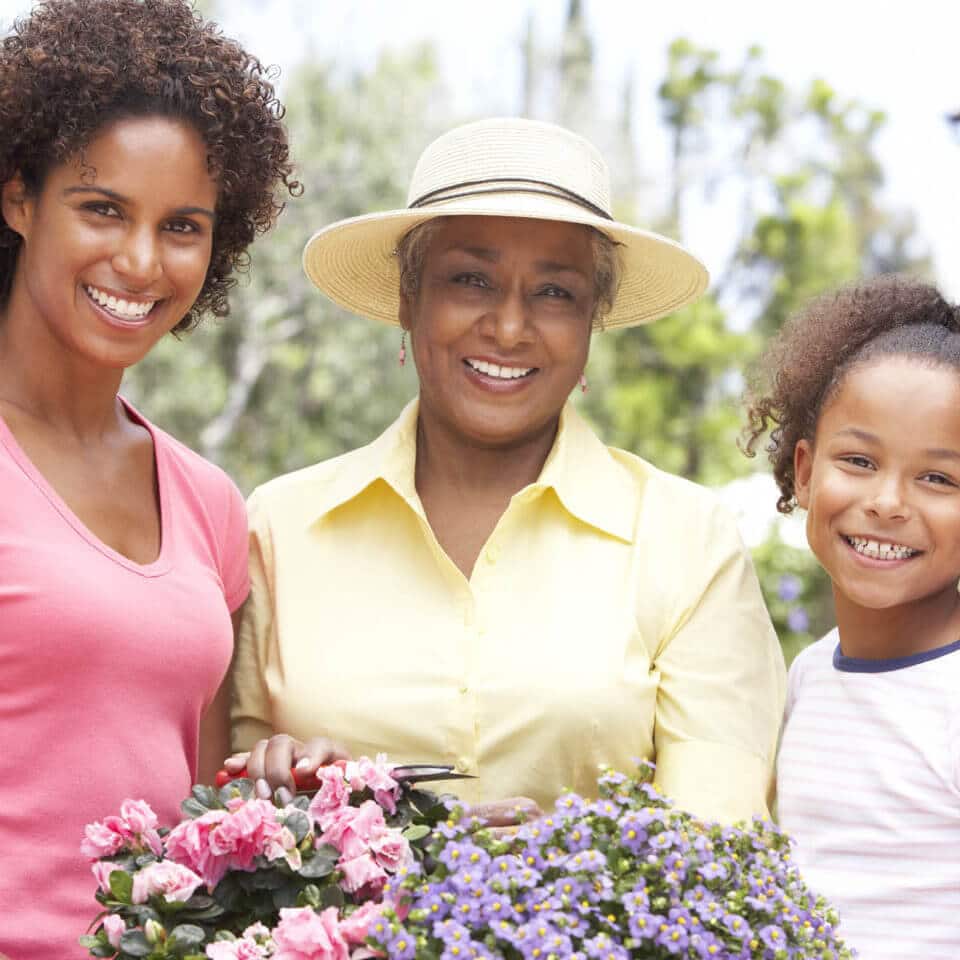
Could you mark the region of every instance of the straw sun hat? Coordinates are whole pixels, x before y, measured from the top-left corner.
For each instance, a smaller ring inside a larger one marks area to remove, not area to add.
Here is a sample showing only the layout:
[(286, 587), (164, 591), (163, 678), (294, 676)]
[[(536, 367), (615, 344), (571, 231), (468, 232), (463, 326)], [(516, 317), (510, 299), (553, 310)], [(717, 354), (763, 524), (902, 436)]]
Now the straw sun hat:
[(517, 118), (488, 119), (460, 126), (438, 138), (424, 150), (413, 173), (405, 209), (370, 214), (340, 221), (320, 230), (307, 242), (303, 257), (304, 269), (314, 284), (336, 303), (357, 314), (394, 324), (398, 323), (399, 271), (394, 251), (400, 238), (415, 225), (440, 216), (476, 216), (521, 217), (578, 223), (595, 227), (617, 243), (623, 275), (613, 308), (603, 319), (604, 328), (622, 327), (649, 322), (695, 300), (707, 287), (708, 275), (701, 262), (668, 238), (615, 221), (611, 214), (608, 166), (594, 146), (579, 136), (557, 125)]

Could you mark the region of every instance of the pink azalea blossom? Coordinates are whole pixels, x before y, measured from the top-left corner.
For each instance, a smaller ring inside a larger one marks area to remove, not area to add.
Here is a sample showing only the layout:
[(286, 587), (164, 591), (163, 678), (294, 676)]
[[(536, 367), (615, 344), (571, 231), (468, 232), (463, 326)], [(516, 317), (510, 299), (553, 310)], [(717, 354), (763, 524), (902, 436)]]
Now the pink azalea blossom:
[(362, 945), (367, 937), (371, 923), (384, 912), (386, 904), (370, 900), (363, 904), (340, 922), (340, 933), (349, 945)]
[(373, 801), (366, 801), (358, 807), (345, 807), (330, 815), (330, 824), (319, 839), (319, 843), (330, 844), (340, 851), (345, 859), (352, 859), (369, 851), (369, 841), (386, 827), (382, 808)]
[(336, 907), (331, 907), (318, 914), (310, 908), (285, 908), (280, 911), (280, 922), (273, 932), (274, 951), (272, 960), (349, 960), (349, 948), (339, 928)]
[(126, 931), (126, 924), (122, 917), (115, 914), (108, 914), (103, 921), (103, 928), (109, 943), (112, 947), (119, 949), (121, 935)]
[(362, 757), (355, 761), (349, 761), (346, 765), (345, 774), (352, 790), (358, 792), (366, 788), (371, 790), (377, 803), (392, 814), (396, 812), (396, 802), (400, 793), (400, 784), (391, 776), (392, 766), (386, 762), (385, 755), (379, 753), (375, 761), (367, 757)]
[(216, 941), (206, 946), (205, 950), (206, 956), (212, 960), (262, 960), (270, 955), (265, 947), (245, 937), (241, 939), (232, 941)]
[(91, 864), (91, 869), (101, 891), (105, 893), (110, 893), (110, 887), (109, 878), (111, 873), (118, 870), (122, 870), (119, 864), (108, 861), (97, 861)]
[(202, 878), (187, 867), (169, 860), (149, 864), (133, 876), (132, 902), (136, 904), (145, 903), (153, 895), (162, 894), (167, 903), (188, 901), (195, 891), (203, 882)]
[(268, 860), (285, 859), (293, 869), (300, 865), (300, 854), (293, 833), (279, 821), (277, 808), (269, 801), (257, 799), (245, 800), (238, 798), (228, 803), (228, 810), (211, 811), (193, 820), (178, 824), (167, 837), (167, 850), (169, 858), (189, 867), (200, 875), (210, 890), (214, 889), (228, 870), (252, 872), (256, 869), (256, 857), (263, 856)]
[(352, 859), (341, 858), (337, 865), (343, 875), (341, 884), (344, 889), (351, 893), (357, 893), (361, 891), (364, 898), (378, 895), (388, 878), (386, 873), (369, 854), (365, 853)]
[(162, 855), (162, 845), (157, 829), (158, 821), (156, 815), (145, 801), (125, 800), (121, 806), (120, 816), (110, 816), (86, 826), (84, 839), (81, 843), (81, 853), (93, 860), (113, 855), (125, 848), (137, 851), (149, 850), (158, 856)]
[(188, 867), (201, 876), (208, 889), (213, 890), (225, 874), (229, 868), (228, 859), (214, 853), (211, 849), (210, 835), (219, 824), (230, 815), (224, 810), (213, 810), (199, 817), (182, 822), (172, 829), (166, 838), (167, 856), (172, 860)]
[(330, 821), (330, 815), (349, 805), (351, 790), (345, 779), (343, 770), (338, 766), (319, 767), (315, 774), (320, 786), (310, 805), (308, 811), (312, 819), (320, 825), (321, 829), (326, 829)]
[(372, 835), (369, 841), (370, 850), (379, 866), (391, 873), (395, 873), (400, 867), (412, 865), (414, 859), (409, 842), (404, 838), (400, 830), (386, 827)]

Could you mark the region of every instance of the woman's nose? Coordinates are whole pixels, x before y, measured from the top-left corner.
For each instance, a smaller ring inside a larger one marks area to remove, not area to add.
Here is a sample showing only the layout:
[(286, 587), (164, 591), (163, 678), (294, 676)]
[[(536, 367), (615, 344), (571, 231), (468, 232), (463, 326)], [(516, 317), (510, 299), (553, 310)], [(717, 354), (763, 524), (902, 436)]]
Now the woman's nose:
[(128, 281), (142, 287), (156, 280), (163, 272), (157, 239), (152, 229), (143, 229), (132, 229), (126, 232), (120, 245), (112, 259), (113, 269)]
[(499, 298), (494, 310), (490, 313), (491, 325), (491, 333), (500, 348), (509, 349), (529, 338), (529, 307), (526, 299), (521, 291), (507, 291)]

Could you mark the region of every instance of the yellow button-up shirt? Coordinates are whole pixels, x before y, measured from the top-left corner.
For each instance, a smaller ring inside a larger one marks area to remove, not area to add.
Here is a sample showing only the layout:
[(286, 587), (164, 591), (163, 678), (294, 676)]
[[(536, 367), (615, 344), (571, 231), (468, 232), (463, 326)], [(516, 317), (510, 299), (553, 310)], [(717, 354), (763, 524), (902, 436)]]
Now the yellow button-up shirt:
[(240, 750), (277, 731), (303, 739), (324, 734), (346, 745), (354, 756), (385, 751), (393, 761), (447, 763), (478, 778), (449, 786), (467, 802), (529, 795), (547, 810), (566, 787), (591, 795), (601, 763), (628, 770), (636, 758), (656, 759), (658, 784), (684, 809), (730, 821), (764, 811), (784, 696), (784, 663), (749, 559), (730, 516), (700, 487), (660, 471), (632, 454), (604, 446), (569, 404), (540, 478), (514, 495), (467, 579), (442, 550), (431, 529), (414, 484), (417, 406), (414, 400), (387, 431), (367, 446), (258, 487), (250, 498), (252, 586), (235, 658), (234, 745)]

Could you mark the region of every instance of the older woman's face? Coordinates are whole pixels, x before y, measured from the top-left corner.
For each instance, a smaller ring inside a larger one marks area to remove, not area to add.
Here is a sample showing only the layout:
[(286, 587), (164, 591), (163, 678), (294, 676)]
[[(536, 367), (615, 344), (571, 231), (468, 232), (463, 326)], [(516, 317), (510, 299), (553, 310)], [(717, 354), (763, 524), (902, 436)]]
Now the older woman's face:
[(421, 413), (435, 419), (456, 434), (472, 442), (491, 446), (515, 444), (553, 427), (565, 401), (583, 371), (588, 353), (594, 304), (594, 270), (592, 244), (588, 228), (574, 224), (517, 218), (457, 217), (443, 220), (429, 242), (417, 295), (401, 301), (400, 320), (409, 331), (420, 382)]

